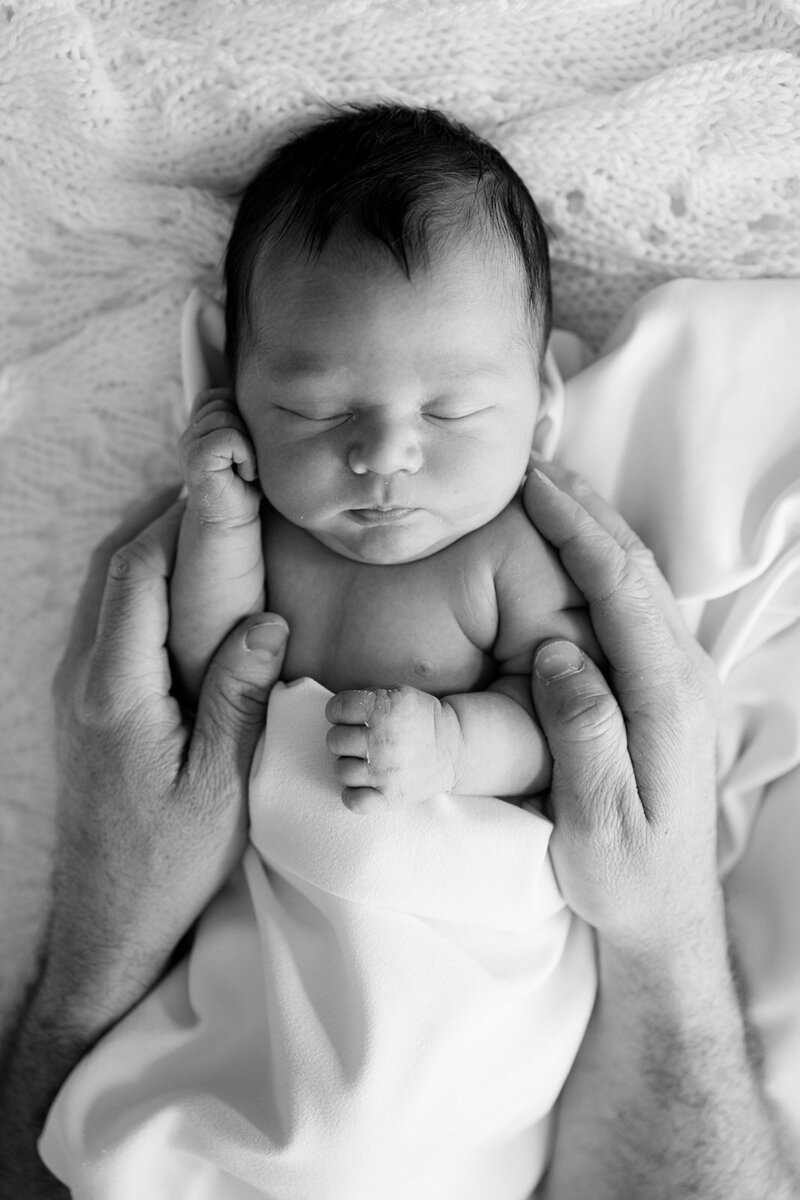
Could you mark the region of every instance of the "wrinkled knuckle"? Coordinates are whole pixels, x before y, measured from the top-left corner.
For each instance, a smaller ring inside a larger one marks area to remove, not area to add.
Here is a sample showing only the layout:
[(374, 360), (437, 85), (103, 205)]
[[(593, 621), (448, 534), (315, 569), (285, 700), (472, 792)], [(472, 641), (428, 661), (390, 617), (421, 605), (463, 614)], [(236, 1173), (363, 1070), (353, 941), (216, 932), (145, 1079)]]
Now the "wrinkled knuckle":
[(237, 717), (251, 719), (261, 714), (265, 703), (265, 689), (263, 683), (236, 676), (212, 663), (208, 673), (209, 680), (216, 687), (222, 703), (211, 707), (211, 719), (217, 724), (227, 729)]
[(569, 728), (571, 734), (583, 740), (603, 739), (616, 730), (619, 717), (618, 707), (612, 695), (604, 691), (575, 691), (567, 693), (559, 698), (556, 710), (556, 715), (560, 722)]
[(617, 543), (607, 547), (605, 552), (606, 566), (608, 577), (608, 589), (606, 594), (600, 597), (601, 600), (610, 599), (623, 591), (632, 591), (637, 592), (641, 590), (641, 576), (635, 561)]
[(652, 621), (652, 600), (645, 577), (636, 561), (616, 544), (607, 548), (602, 577), (602, 586), (592, 598), (595, 603), (602, 606), (616, 607), (623, 603), (631, 610), (631, 619)]
[(227, 456), (232, 445), (236, 440), (235, 432), (228, 427), (219, 425), (204, 431), (196, 441), (197, 455), (202, 462), (208, 463), (220, 456)]
[(197, 755), (197, 769), (192, 772), (192, 787), (187, 791), (186, 800), (187, 808), (191, 810), (195, 819), (201, 813), (207, 821), (211, 819), (215, 813), (220, 814), (225, 811), (228, 802), (236, 787), (228, 762), (217, 753), (218, 732), (226, 732), (223, 724), (218, 724), (212, 715), (207, 731), (196, 730), (193, 749)]
[(213, 389), (206, 393), (201, 393), (202, 399), (195, 407), (192, 417), (192, 423), (197, 426), (210, 421), (218, 422), (220, 416), (227, 418), (231, 417), (235, 412), (227, 395)]
[(597, 529), (594, 521), (583, 510), (577, 510), (572, 530), (563, 543), (562, 552), (573, 547), (579, 548), (588, 540), (595, 540), (597, 536)]
[(215, 402), (218, 397), (218, 390), (213, 388), (207, 388), (199, 392), (195, 397), (192, 410), (193, 416), (196, 421), (206, 409)]

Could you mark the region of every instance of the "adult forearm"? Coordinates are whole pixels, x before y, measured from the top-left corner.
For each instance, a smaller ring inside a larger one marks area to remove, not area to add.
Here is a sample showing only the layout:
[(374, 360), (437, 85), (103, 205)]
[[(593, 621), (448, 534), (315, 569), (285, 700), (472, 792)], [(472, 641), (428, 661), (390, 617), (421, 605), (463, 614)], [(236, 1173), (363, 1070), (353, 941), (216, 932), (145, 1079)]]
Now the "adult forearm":
[(721, 917), (713, 929), (697, 929), (679, 946), (626, 950), (599, 944), (599, 996), (587, 1036), (562, 1097), (553, 1165), (541, 1193), (542, 1200), (728, 1200), (798, 1200), (800, 1189), (793, 1152), (783, 1141), (779, 1118), (768, 1106), (753, 1059), (728, 960)]
[(110, 952), (90, 944), (66, 946), (68, 931), (57, 929), (54, 921), (44, 949), (40, 974), (20, 1009), (16, 1022), (5, 1039), (5, 1052), (0, 1073), (0, 1200), (67, 1200), (70, 1192), (43, 1166), (36, 1147), (51, 1104), (67, 1076), (104, 1033), (137, 1004), (164, 966), (163, 954), (137, 955), (134, 945), (120, 945)]
[(0, 1134), (2, 1169), (0, 1176), (0, 1200), (68, 1200), (70, 1193), (45, 1167), (38, 1155), (37, 1144), (48, 1110), (61, 1084), (87, 1047), (79, 1045), (72, 1039), (56, 1036), (44, 1015), (39, 1013), (35, 992), (12, 1034), (0, 1078)]

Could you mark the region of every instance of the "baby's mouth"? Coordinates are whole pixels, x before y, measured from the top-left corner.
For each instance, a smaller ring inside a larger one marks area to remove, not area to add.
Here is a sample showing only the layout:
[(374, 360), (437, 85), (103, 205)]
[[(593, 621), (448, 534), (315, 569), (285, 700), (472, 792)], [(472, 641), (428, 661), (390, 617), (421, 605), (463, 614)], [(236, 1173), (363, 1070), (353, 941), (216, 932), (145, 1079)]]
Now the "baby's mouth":
[(395, 506), (371, 506), (349, 510), (347, 515), (358, 524), (366, 525), (389, 524), (402, 521), (416, 511), (415, 508)]

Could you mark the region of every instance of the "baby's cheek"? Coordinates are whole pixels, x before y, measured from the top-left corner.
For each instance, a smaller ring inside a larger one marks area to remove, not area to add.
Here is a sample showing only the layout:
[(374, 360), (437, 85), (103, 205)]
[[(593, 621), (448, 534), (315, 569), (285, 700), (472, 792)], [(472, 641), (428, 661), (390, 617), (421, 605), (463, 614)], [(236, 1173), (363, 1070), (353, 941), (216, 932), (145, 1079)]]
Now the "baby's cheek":
[(279, 447), (263, 438), (256, 446), (259, 474), (264, 493), (272, 506), (293, 522), (300, 524), (316, 510), (315, 498), (325, 491), (330, 472), (313, 448), (306, 443), (299, 446), (283, 445)]

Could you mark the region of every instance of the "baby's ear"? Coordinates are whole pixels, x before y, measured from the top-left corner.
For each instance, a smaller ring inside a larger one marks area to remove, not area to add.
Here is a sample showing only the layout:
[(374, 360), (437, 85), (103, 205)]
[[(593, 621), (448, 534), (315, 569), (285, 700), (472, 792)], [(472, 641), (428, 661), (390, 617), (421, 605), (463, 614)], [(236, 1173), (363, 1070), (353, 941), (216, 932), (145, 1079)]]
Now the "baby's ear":
[(532, 449), (542, 457), (548, 460), (552, 458), (561, 433), (565, 395), (564, 383), (552, 347), (549, 345), (540, 370), (540, 402), (534, 432)]
[(200, 288), (194, 288), (186, 301), (183, 310), (181, 328), (181, 359), (184, 399), (187, 416), (191, 410), (195, 398), (199, 392), (218, 387), (230, 387), (232, 382), (228, 363), (225, 353), (225, 318), (222, 304)]

